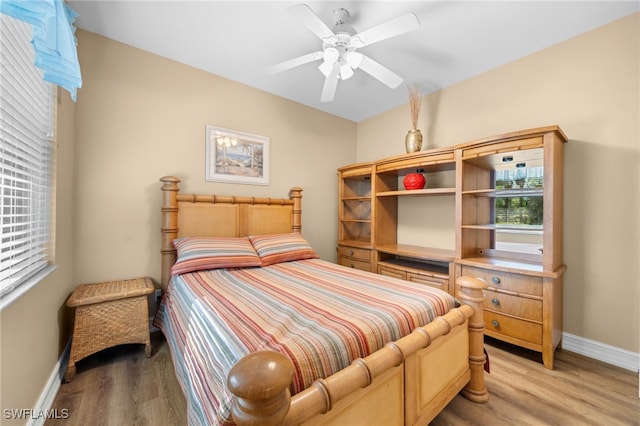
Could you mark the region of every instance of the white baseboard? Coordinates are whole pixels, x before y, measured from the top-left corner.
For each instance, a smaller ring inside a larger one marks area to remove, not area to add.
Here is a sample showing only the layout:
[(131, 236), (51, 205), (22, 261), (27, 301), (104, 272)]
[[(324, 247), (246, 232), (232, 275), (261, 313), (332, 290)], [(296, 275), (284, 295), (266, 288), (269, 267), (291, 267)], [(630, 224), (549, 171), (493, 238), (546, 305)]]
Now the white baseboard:
[(588, 339), (565, 332), (563, 333), (562, 348), (568, 351), (573, 352), (619, 367), (636, 372), (640, 372), (640, 354)]
[[(71, 339), (69, 339), (62, 354), (61, 355), (50, 376), (34, 408), (34, 413), (47, 413), (51, 408), (62, 382), (67, 365), (70, 353)], [(27, 423), (28, 426), (43, 426), (47, 416), (41, 415), (36, 416), (32, 416)]]

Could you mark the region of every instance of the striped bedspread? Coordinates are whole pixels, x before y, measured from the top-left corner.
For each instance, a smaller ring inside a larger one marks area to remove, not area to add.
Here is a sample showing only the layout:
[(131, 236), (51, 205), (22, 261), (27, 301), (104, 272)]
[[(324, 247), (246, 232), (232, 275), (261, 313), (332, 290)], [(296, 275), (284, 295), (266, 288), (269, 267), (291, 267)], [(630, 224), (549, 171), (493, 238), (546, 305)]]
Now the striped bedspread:
[(389, 341), (397, 340), (455, 306), (455, 299), (446, 293), (432, 288), (339, 266), (319, 259), (309, 259), (261, 267), (209, 270), (174, 276), (164, 296), (154, 322), (163, 332), (169, 344), (177, 376), (187, 399), (189, 423), (195, 425), (231, 424), (231, 396), (226, 389), (226, 377), (232, 366), (244, 355), (259, 350), (279, 351), (292, 359), (296, 370), (291, 391), (295, 394), (310, 385), (315, 379), (326, 377), (349, 365), (355, 358), (364, 357), (381, 348)]

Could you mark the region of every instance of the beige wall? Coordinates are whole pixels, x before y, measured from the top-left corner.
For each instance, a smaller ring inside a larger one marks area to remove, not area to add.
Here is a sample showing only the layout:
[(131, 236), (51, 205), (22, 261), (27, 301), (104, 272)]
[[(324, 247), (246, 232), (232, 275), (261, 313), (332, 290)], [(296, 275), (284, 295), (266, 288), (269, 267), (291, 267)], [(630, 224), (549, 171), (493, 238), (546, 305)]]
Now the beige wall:
[[(424, 99), (419, 125), (425, 135), (428, 148), (445, 146), (517, 130), (554, 124), (559, 124), (571, 140), (565, 147), (565, 242), (564, 259), (568, 267), (564, 283), (564, 331), (573, 334), (635, 352), (639, 352), (640, 252), (639, 210), (640, 178), (640, 53), (639, 14), (623, 19), (432, 94)], [(358, 161), (366, 161), (403, 153), (404, 137), (411, 123), (406, 105), (360, 123), (358, 127)], [(411, 228), (413, 237), (419, 238), (415, 228)], [(424, 216), (423, 221), (428, 222), (430, 217)]]
[[(160, 176), (174, 175), (180, 178), (185, 192), (287, 197), (290, 187), (303, 187), (303, 233), (324, 259), (336, 260), (337, 167), (355, 160), (356, 123), (327, 114), (87, 32), (79, 31), (79, 52), (85, 85), (79, 93), (76, 116), (77, 155), (76, 160), (77, 212), (76, 245), (76, 279), (77, 283), (149, 275), (158, 283), (160, 276)], [(270, 137), (271, 185), (263, 186), (205, 182), (205, 128), (207, 124), (219, 126)]]
[[(74, 287), (73, 276), (73, 254), (74, 215), (73, 211), (74, 107), (67, 92), (58, 90), (59, 100), (57, 138), (57, 174), (56, 219), (55, 270), (36, 286), (2, 311), (0, 315), (0, 370), (1, 374), (0, 395), (0, 408), (5, 409), (29, 409), (35, 406), (69, 338), (71, 319), (70, 311), (65, 308), (65, 301)], [(4, 425), (24, 424), (24, 421), (5, 420), (3, 411), (0, 423)]]

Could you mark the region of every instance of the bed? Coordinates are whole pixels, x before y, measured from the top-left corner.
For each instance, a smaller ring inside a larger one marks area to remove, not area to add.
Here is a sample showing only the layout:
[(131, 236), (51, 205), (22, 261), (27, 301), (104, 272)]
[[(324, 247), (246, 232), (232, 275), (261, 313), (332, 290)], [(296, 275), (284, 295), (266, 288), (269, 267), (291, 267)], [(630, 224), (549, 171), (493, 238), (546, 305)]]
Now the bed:
[(167, 338), (178, 380), (187, 400), (189, 424), (297, 424), (374, 425), (428, 424), (459, 392), (476, 403), (489, 400), (485, 385), (482, 306), (484, 282), (470, 277), (461, 277), (455, 282), (462, 289), (457, 300), (444, 292), (424, 286), (344, 267), (322, 260), (302, 236), (302, 188), (292, 188), (288, 198), (267, 198), (182, 194), (176, 177), (164, 176), (162, 188), (162, 300), (154, 322)]

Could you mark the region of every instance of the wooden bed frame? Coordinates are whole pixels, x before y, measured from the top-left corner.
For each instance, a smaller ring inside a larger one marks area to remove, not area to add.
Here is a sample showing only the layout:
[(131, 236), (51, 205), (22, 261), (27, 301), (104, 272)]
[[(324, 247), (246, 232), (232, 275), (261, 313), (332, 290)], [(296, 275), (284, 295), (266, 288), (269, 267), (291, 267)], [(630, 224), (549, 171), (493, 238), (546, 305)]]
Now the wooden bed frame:
[[(363, 359), (357, 359), (348, 367), (324, 379), (318, 380), (305, 390), (293, 396), (288, 392), (294, 369), (286, 357), (274, 352), (259, 352), (246, 356), (235, 365), (228, 376), (228, 388), (236, 397), (233, 408), (234, 421), (239, 425), (293, 425), (302, 424), (343, 425), (347, 424), (388, 425), (426, 425), (460, 392), (473, 402), (486, 402), (489, 396), (484, 383), (484, 366), (486, 359), (483, 341), (484, 324), (482, 311), (484, 282), (472, 277), (460, 277), (456, 282), (462, 289), (459, 296), (462, 306), (451, 311)], [(302, 188), (291, 188), (288, 199), (184, 194), (178, 194), (180, 179), (170, 176), (162, 177), (162, 269), (161, 286), (164, 291), (169, 282), (171, 266), (176, 262), (176, 252), (172, 243), (174, 239), (187, 236), (241, 236), (302, 231)]]

